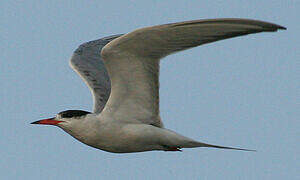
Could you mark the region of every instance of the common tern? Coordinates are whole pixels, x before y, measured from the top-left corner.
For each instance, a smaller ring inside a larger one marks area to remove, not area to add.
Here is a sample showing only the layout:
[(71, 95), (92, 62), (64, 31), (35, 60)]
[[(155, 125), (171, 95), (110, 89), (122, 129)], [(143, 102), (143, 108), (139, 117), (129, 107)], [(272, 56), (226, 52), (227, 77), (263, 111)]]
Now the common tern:
[(159, 67), (160, 59), (172, 53), (198, 46), (204, 44), (235, 37), (254, 33), (265, 32), (274, 32), (278, 30), (287, 28), (275, 24), (261, 21), (246, 19), (209, 19), (207, 20), (195, 20), (161, 25), (143, 28), (135, 30), (127, 34), (111, 36), (97, 40), (82, 44), (74, 53), (70, 61), (71, 67), (75, 70), (88, 86), (92, 93), (94, 102), (93, 113), (80, 110), (69, 110), (58, 113), (55, 117), (41, 120), (33, 122), (32, 124), (52, 125), (59, 127), (81, 142), (85, 144), (105, 151), (117, 153), (125, 153), (149, 151), (155, 150), (170, 151), (181, 151), (181, 148), (207, 147), (251, 151), (247, 149), (214, 145), (196, 141), (181, 135), (164, 127), (159, 114)]

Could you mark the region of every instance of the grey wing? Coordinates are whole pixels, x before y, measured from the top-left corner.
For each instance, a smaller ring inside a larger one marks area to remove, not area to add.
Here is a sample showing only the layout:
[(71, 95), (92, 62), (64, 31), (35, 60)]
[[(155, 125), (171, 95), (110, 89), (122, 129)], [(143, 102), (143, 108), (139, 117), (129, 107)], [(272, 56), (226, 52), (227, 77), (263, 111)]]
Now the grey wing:
[(155, 125), (161, 128), (162, 124), (159, 117), (159, 63), (160, 59), (170, 54), (200, 45), (243, 35), (262, 32), (271, 32), (286, 28), (270, 23), (261, 21), (245, 19), (211, 19), (209, 20), (198, 20), (175, 23), (155, 26), (139, 29), (118, 38), (107, 44), (102, 50), (101, 54), (110, 77), (111, 81), (111, 94), (104, 111), (110, 114), (117, 121), (123, 122), (128, 121), (136, 123), (142, 123)]
[(87, 85), (91, 91), (93, 96), (94, 105), (93, 110), (94, 113), (100, 113), (103, 109), (110, 95), (111, 87), (110, 83), (110, 79), (106, 69), (103, 63), (100, 53), (103, 47), (108, 43), (114, 39), (122, 35), (113, 35), (96, 40), (92, 41), (82, 44), (75, 50), (71, 59), (70, 60), (70, 65), (75, 72), (80, 76)]

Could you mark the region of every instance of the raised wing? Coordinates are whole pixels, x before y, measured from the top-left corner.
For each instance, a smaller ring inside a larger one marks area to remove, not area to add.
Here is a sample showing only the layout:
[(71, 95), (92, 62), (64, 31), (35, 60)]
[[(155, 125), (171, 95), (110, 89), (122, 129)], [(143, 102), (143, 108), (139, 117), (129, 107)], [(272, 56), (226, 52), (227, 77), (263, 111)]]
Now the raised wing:
[(107, 72), (102, 60), (100, 53), (103, 47), (108, 43), (121, 35), (114, 35), (108, 37), (88, 42), (81, 45), (76, 49), (70, 61), (70, 65), (74, 71), (78, 73), (79, 75), (84, 81), (88, 86), (92, 93), (94, 102), (93, 113), (100, 113), (103, 109), (109, 97), (111, 88), (110, 85), (110, 80)]
[(136, 123), (142, 123), (151, 124), (161, 127), (159, 115), (159, 59), (172, 53), (215, 41), (253, 33), (277, 31), (279, 29), (285, 29), (284, 27), (274, 24), (260, 21), (244, 19), (211, 19), (209, 20), (199, 20), (182, 22), (142, 28), (134, 31), (112, 41), (103, 48), (101, 54), (110, 77), (112, 86), (111, 95), (103, 112), (109, 113), (116, 121), (128, 121)]

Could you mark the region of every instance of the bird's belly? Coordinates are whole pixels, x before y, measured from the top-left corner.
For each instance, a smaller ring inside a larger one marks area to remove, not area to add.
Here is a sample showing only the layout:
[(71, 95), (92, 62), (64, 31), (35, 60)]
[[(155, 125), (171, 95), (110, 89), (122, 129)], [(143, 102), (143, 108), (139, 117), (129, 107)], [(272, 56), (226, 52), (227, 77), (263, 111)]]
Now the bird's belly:
[(99, 135), (97, 139), (95, 139), (91, 142), (83, 142), (86, 144), (95, 148), (110, 152), (119, 153), (141, 152), (145, 151), (158, 150), (163, 150), (164, 148), (159, 142), (159, 138), (155, 132), (154, 134), (150, 125), (145, 125), (140, 124), (136, 125), (127, 125), (111, 129), (103, 130)]

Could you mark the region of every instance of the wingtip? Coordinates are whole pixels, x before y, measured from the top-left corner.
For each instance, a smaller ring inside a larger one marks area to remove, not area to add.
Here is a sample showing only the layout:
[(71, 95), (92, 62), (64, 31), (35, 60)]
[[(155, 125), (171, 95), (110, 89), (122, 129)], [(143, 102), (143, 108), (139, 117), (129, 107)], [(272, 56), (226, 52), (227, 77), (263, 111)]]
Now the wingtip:
[(287, 30), (287, 28), (283, 26), (276, 24), (274, 24), (277, 32), (277, 30)]
[(265, 30), (268, 31), (275, 32), (281, 30), (287, 30), (287, 28), (286, 27), (275, 24), (271, 25), (273, 26), (268, 27), (267, 26)]
[(279, 28), (277, 29), (283, 30), (287, 30), (287, 28), (283, 26), (279, 26)]
[(276, 31), (279, 30), (287, 30), (287, 28), (283, 26), (276, 24), (275, 25)]

